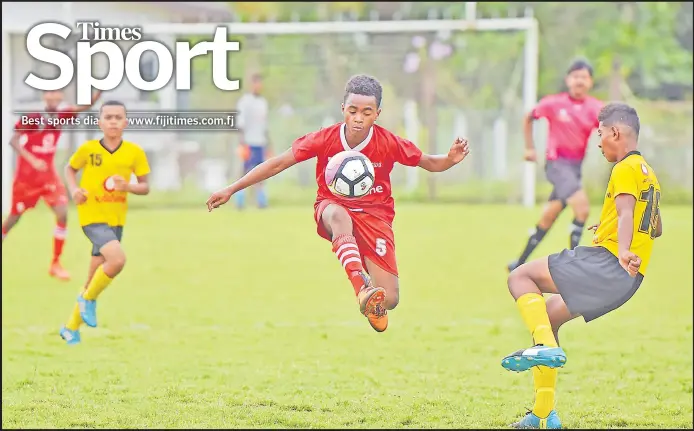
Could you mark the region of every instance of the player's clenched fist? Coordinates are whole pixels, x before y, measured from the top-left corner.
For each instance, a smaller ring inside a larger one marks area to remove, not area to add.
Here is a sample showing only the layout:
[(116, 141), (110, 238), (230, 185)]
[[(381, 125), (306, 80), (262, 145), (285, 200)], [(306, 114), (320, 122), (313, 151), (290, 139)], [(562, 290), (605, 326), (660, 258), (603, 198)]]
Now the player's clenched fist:
[(530, 149), (526, 149), (524, 153), (524, 160), (530, 162), (536, 162), (537, 158), (536, 152), (534, 148)]
[(209, 212), (216, 208), (228, 202), (232, 195), (230, 191), (225, 188), (214, 193), (210, 197), (206, 203)]
[(115, 175), (111, 177), (114, 183), (114, 189), (117, 191), (123, 192), (127, 192), (128, 190), (128, 184), (126, 181), (122, 176), (118, 175)]
[(460, 163), (469, 153), (469, 145), (467, 140), (459, 137), (457, 137), (453, 143), (450, 149), (448, 154), (448, 158), (455, 164)]
[(631, 277), (635, 277), (637, 274), (641, 265), (641, 259), (635, 254), (630, 251), (624, 251), (620, 253), (619, 258), (620, 265), (628, 272)]
[(79, 205), (84, 203), (87, 199), (86, 194), (87, 196), (87, 192), (83, 189), (79, 188), (73, 190), (71, 194), (72, 198), (76, 205)]

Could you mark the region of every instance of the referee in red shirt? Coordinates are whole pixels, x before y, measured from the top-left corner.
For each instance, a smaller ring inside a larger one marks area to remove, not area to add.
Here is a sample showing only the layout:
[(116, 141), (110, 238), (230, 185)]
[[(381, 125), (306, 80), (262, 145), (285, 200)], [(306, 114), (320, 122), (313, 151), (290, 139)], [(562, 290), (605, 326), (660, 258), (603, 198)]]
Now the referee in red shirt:
[(537, 157), (533, 141), (533, 121), (544, 117), (548, 122), (549, 128), (547, 141), (545, 171), (548, 181), (553, 185), (553, 189), (539, 221), (520, 256), (508, 265), (509, 272), (523, 264), (544, 237), (558, 216), (567, 205), (571, 206), (574, 214), (574, 219), (570, 229), (569, 245), (571, 250), (579, 244), (582, 232), (589, 214), (589, 202), (581, 182), (581, 168), (591, 134), (598, 126), (598, 115), (603, 105), (602, 102), (588, 95), (593, 85), (593, 69), (585, 60), (575, 60), (569, 68), (565, 80), (568, 91), (547, 96), (541, 99), (535, 108), (524, 117), (525, 160), (535, 162)]

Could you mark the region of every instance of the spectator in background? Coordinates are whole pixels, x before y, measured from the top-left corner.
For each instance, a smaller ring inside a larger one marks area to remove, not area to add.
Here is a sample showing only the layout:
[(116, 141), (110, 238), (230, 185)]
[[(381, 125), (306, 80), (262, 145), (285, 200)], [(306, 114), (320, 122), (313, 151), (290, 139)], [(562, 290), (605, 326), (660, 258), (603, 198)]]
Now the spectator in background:
[[(242, 158), (244, 162), (244, 175), (263, 162), (268, 155), (269, 148), (268, 123), (268, 101), (261, 95), (262, 89), (262, 76), (256, 73), (251, 78), (251, 92), (243, 94), (237, 105), (237, 125), (240, 135), (240, 147)], [(267, 197), (262, 183), (255, 185), (255, 192), (258, 208), (267, 208)], [(245, 206), (245, 196), (243, 191), (236, 194), (236, 205), (240, 210)]]

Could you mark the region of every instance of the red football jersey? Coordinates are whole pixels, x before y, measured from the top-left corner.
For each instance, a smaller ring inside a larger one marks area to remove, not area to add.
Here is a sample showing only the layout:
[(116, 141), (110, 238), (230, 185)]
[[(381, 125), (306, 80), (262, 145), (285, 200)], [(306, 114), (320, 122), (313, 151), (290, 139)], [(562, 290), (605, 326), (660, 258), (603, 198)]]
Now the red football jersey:
[[(20, 156), (18, 158), (15, 181), (26, 183), (43, 183), (47, 181), (52, 181), (56, 175), (54, 164), (54, 158), (57, 147), (57, 143), (61, 135), (61, 129), (52, 124), (48, 124), (46, 113), (35, 113), (27, 115), (30, 121), (20, 119), (15, 125), (15, 129), (21, 133), (20, 140), (20, 144), (30, 153), (37, 158), (43, 160), (48, 166), (47, 171), (43, 172), (36, 171), (27, 160)], [(62, 119), (72, 118), (76, 117), (77, 113), (71, 110), (62, 110), (56, 113), (50, 114)]]
[[(394, 201), (391, 194), (390, 174), (396, 162), (408, 166), (418, 166), (423, 152), (411, 142), (395, 135), (381, 126), (373, 125), (365, 140), (354, 148), (350, 148), (346, 140), (344, 123), (339, 123), (308, 134), (295, 140), (292, 145), (292, 151), (298, 163), (317, 156), (316, 177), (318, 187), (316, 204), (325, 199), (333, 200), (339, 203), (351, 211), (363, 211), (373, 215), (391, 224), (395, 216)], [(360, 198), (354, 199), (342, 198), (331, 193), (325, 181), (324, 172), (330, 158), (338, 153), (347, 150), (358, 151), (365, 155), (372, 163), (374, 167), (375, 177), (374, 185), (368, 194)]]
[(589, 96), (581, 100), (572, 99), (567, 93), (545, 96), (533, 110), (532, 114), (535, 119), (546, 118), (549, 124), (549, 131), (546, 149), (546, 160), (553, 160), (560, 158), (581, 161), (585, 156), (587, 147), (591, 134), (598, 126), (598, 115), (603, 105), (599, 100)]

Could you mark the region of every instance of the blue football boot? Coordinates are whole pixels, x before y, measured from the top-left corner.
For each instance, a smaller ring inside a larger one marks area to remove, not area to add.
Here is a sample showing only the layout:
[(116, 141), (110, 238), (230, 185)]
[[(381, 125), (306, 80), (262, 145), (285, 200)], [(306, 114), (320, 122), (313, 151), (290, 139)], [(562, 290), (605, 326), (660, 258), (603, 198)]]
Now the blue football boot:
[(68, 345), (72, 345), (80, 343), (81, 339), (80, 335), (79, 330), (71, 330), (65, 327), (62, 327), (59, 333), (62, 339), (64, 339)]
[(550, 368), (559, 368), (564, 366), (567, 360), (564, 350), (560, 347), (550, 347), (539, 344), (530, 348), (518, 350), (502, 359), (502, 366), (509, 371), (518, 371), (516, 372), (526, 371), (535, 366), (546, 366)]
[(87, 326), (92, 327), (97, 327), (96, 308), (96, 300), (87, 300), (83, 298), (82, 294), (80, 294), (77, 299), (80, 311), (80, 315), (83, 321)]
[(511, 427), (519, 429), (561, 429), (562, 425), (556, 411), (552, 410), (549, 414), (547, 418), (542, 419), (530, 411), (519, 421), (512, 424)]

